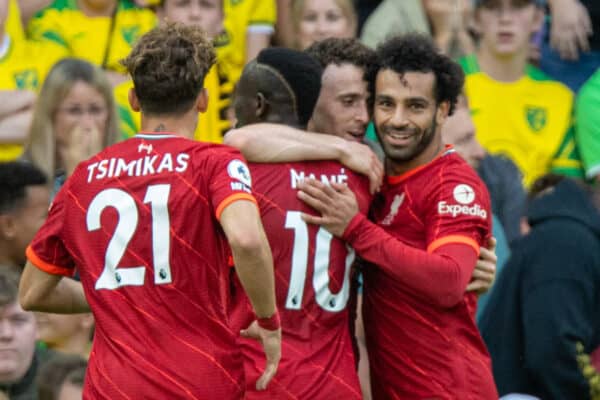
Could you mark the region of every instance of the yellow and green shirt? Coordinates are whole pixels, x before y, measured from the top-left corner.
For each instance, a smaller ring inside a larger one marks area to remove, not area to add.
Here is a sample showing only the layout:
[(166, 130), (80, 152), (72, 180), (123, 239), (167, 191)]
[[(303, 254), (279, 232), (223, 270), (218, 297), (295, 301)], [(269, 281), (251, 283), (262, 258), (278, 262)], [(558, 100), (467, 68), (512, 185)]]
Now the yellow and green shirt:
[(118, 72), (124, 73), (125, 69), (118, 62), (128, 55), (135, 41), (141, 36), (156, 26), (157, 20), (155, 13), (148, 9), (137, 7), (132, 0), (120, 0), (114, 17), (88, 17), (78, 8), (76, 0), (54, 0), (50, 6), (41, 11), (28, 23), (28, 34), (33, 39), (45, 39), (53, 41), (65, 47), (68, 51), (70, 56), (81, 58), (101, 67)]
[(466, 75), (465, 91), (469, 100), (478, 139), (486, 150), (493, 154), (502, 154), (510, 158), (519, 168), (523, 174), (524, 184), (527, 188), (539, 177), (551, 171), (575, 177), (584, 177), (576, 144), (572, 119), (574, 95), (565, 85), (551, 79), (533, 66), (527, 66), (524, 76), (517, 81), (512, 83), (498, 82), (480, 70), (476, 56), (468, 56), (461, 59), (460, 63)]
[[(194, 136), (196, 140), (207, 142), (221, 143), (225, 132), (230, 127), (230, 123), (221, 111), (229, 105), (229, 99), (223, 100), (219, 100), (219, 79), (215, 65), (209, 72), (205, 78), (204, 87), (208, 90), (209, 99), (207, 112), (199, 114), (199, 121)], [(114, 94), (116, 104), (119, 118), (119, 127), (123, 138), (125, 139), (133, 136), (140, 131), (141, 121), (141, 114), (132, 110), (129, 104), (128, 97), (128, 92), (134, 86), (130, 80), (115, 87)]]
[(226, 74), (228, 80), (234, 84), (236, 83), (241, 75), (246, 59), (246, 36), (247, 32), (273, 32), (275, 23), (277, 18), (275, 0), (224, 0), (223, 4), (224, 18), (223, 24), (224, 28), (224, 32), (215, 39), (215, 48), (217, 52), (217, 57), (221, 66), (221, 72)]
[[(4, 37), (4, 43), (0, 43), (0, 90), (25, 90), (38, 91), (40, 88), (47, 74), (54, 64), (66, 55), (65, 49), (52, 43), (29, 41), (23, 39), (15, 40), (7, 33)], [(19, 144), (0, 144), (0, 161), (7, 161), (15, 159), (22, 153), (22, 146)]]
[(25, 36), (21, 20), (20, 10), (18, 6), (17, 0), (9, 0), (8, 13), (5, 26), (5, 31), (15, 40), (21, 40), (25, 38)]

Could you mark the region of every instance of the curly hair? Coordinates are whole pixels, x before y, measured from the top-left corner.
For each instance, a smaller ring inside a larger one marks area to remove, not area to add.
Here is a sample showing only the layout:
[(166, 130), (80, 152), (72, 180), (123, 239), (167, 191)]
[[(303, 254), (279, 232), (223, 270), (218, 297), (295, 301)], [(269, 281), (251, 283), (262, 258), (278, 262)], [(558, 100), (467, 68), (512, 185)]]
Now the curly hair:
[(204, 79), (209, 70), (216, 61), (216, 57), (212, 44), (203, 31), (198, 26), (185, 26), (179, 23), (171, 23), (155, 28), (140, 38), (128, 57), (121, 61), (127, 69), (133, 80), (135, 93), (138, 98), (142, 112), (151, 115), (181, 114), (189, 111), (203, 87)]
[(464, 74), (460, 66), (438, 50), (428, 36), (416, 33), (391, 37), (380, 44), (376, 49), (377, 59), (367, 73), (367, 80), (369, 84), (369, 90), (374, 94), (375, 82), (379, 70), (389, 69), (401, 75), (410, 72), (418, 72), (427, 73), (432, 72), (435, 76), (435, 94), (437, 103), (448, 101), (450, 105), (449, 110), (449, 116), (453, 113), (464, 84)]
[(360, 68), (367, 72), (373, 67), (376, 57), (375, 51), (364, 45), (355, 38), (328, 38), (314, 43), (305, 50), (310, 55), (316, 59), (321, 65), (324, 70), (330, 63), (339, 66), (343, 64), (350, 64)]

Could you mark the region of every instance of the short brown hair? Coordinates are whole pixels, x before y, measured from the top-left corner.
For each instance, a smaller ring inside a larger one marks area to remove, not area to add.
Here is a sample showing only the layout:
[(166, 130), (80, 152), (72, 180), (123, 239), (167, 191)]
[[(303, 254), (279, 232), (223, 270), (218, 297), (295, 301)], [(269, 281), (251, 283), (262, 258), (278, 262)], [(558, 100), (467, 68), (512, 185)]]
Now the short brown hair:
[(143, 113), (154, 115), (182, 114), (188, 111), (192, 106), (203, 86), (205, 76), (216, 60), (215, 52), (210, 41), (202, 30), (196, 26), (188, 26), (178, 23), (170, 23), (155, 28), (140, 38), (128, 57), (121, 61), (130, 74), (133, 80), (135, 93), (138, 99)]

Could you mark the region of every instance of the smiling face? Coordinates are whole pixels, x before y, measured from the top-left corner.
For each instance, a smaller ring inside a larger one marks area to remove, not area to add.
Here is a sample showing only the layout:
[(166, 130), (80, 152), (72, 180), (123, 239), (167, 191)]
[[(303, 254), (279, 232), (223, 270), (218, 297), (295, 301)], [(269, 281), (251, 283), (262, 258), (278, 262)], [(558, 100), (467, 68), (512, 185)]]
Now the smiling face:
[(395, 174), (430, 161), (442, 148), (439, 125), (443, 123), (448, 111), (448, 102), (437, 103), (434, 92), (435, 82), (435, 75), (431, 72), (426, 73), (418, 72), (407, 72), (401, 75), (390, 69), (383, 69), (377, 73), (375, 89), (374, 118), (377, 134), (381, 143), (388, 162), (392, 169), (391, 173)]
[(311, 130), (335, 135), (348, 140), (363, 141), (369, 118), (367, 105), (368, 93), (367, 84), (364, 79), (364, 71), (355, 65), (347, 64), (338, 65), (330, 64), (325, 69), (322, 76), (322, 85), (318, 100), (313, 113)]
[(529, 51), (530, 36), (540, 29), (543, 21), (543, 11), (531, 1), (523, 0), (488, 0), (476, 10), (476, 27), (481, 36), (481, 45), (488, 49), (495, 55), (501, 57)]

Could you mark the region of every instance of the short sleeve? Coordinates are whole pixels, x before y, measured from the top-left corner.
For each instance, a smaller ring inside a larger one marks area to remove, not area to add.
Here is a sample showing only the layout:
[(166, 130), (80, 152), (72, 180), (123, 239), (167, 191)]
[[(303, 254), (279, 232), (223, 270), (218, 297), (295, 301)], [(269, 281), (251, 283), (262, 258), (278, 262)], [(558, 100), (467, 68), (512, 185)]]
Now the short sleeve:
[(216, 218), (220, 219), (221, 213), (226, 206), (237, 200), (248, 200), (257, 203), (252, 191), (252, 180), (247, 163), (239, 151), (222, 147), (223, 150), (217, 153), (211, 158), (212, 162), (211, 168), (212, 172), (209, 183), (209, 191), (210, 201), (216, 214)]
[(58, 193), (50, 207), (49, 214), (45, 222), (36, 235), (26, 251), (26, 255), (30, 262), (40, 269), (50, 274), (56, 275), (73, 276), (75, 271), (75, 264), (73, 259), (64, 245), (62, 236), (63, 226), (66, 220), (66, 209), (67, 203), (66, 189), (63, 185), (63, 189)]
[(471, 246), (478, 254), (480, 246), (485, 244), (491, 233), (492, 219), (491, 204), (488, 191), (482, 181), (471, 171), (467, 171), (468, 166), (452, 165), (447, 169), (441, 171), (433, 182), (434, 186), (430, 196), (424, 204), (430, 204), (425, 215), (426, 243), (428, 252), (432, 252), (443, 245), (451, 243), (461, 243)]
[(250, 14), (248, 18), (248, 32), (255, 32), (272, 33), (273, 31), (276, 20), (276, 5), (274, 0), (261, 0), (257, 1), (255, 0), (252, 5), (253, 5), (250, 9)]

